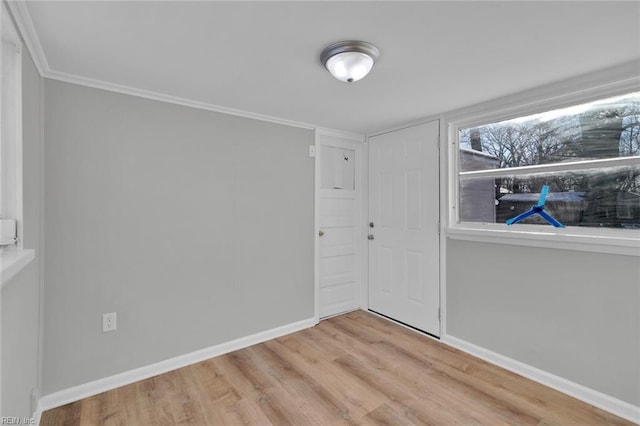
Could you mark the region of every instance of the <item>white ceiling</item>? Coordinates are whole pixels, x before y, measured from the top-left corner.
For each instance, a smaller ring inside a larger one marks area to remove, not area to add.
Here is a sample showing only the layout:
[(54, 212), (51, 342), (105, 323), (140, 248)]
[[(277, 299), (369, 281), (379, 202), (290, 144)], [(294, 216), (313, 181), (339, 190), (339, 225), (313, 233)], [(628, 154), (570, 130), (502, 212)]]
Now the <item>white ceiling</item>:
[[(353, 132), (370, 133), (424, 117), (640, 58), (640, 2), (520, 2), (433, 2), (267, 2), (187, 2), (145, 1), (79, 2), (27, 2), (27, 7), (51, 70), (236, 109)], [(319, 62), (319, 54), (327, 44), (344, 39), (361, 39), (378, 45), (382, 55), (370, 75), (358, 83), (350, 84), (335, 81)]]

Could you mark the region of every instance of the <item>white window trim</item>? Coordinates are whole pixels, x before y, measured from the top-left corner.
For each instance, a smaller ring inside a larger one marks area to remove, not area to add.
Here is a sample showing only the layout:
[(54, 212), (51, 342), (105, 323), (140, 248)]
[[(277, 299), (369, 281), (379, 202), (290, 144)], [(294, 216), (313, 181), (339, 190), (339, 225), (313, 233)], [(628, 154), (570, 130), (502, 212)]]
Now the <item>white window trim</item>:
[[(638, 61), (623, 66), (569, 80), (444, 114), (445, 126), (447, 130), (448, 182), (448, 197), (447, 237), (451, 239), (503, 244), (638, 256), (640, 256), (640, 230), (572, 227), (562, 228), (554, 228), (550, 226), (520, 224), (516, 227), (510, 227), (505, 224), (459, 222), (457, 205), (459, 198), (459, 145), (458, 141), (459, 129), (477, 126), (489, 123), (502, 121), (627, 93), (640, 90), (640, 78), (637, 74)], [(638, 161), (636, 156), (633, 160), (613, 160), (614, 163), (621, 162)], [(497, 173), (514, 174), (506, 169)], [(471, 176), (479, 172), (464, 173)], [(492, 175), (497, 171), (489, 171)]]
[[(22, 57), (22, 40), (13, 22), (5, 2), (1, 2), (0, 15), (0, 31), (3, 40), (0, 49), (9, 47), (15, 49), (17, 53), (14, 76), (16, 84), (20, 89), (14, 99), (16, 112), (14, 134), (15, 146), (11, 147), (14, 156), (9, 163), (1, 163), (4, 170), (0, 170), (3, 177), (10, 176), (13, 183), (12, 188), (15, 192), (13, 199), (15, 204), (12, 208), (12, 215), (6, 219), (15, 219), (17, 227), (16, 233), (17, 239), (15, 244), (8, 246), (3, 246), (0, 250), (0, 286), (4, 287), (18, 272), (29, 264), (35, 258), (35, 250), (23, 249), (23, 173), (22, 128), (22, 69), (21, 65)], [(7, 142), (0, 140), (0, 145)], [(0, 55), (0, 66), (2, 66), (2, 60)], [(0, 84), (4, 83), (0, 77)]]
[(591, 160), (587, 160), (568, 162), (564, 162), (536, 165), (512, 167), (503, 168), (460, 172), (458, 177), (465, 178), (470, 178), (481, 177), (490, 178), (528, 175), (560, 171), (569, 171), (584, 170), (594, 168), (599, 168), (629, 166), (639, 165), (640, 156), (623, 157)]

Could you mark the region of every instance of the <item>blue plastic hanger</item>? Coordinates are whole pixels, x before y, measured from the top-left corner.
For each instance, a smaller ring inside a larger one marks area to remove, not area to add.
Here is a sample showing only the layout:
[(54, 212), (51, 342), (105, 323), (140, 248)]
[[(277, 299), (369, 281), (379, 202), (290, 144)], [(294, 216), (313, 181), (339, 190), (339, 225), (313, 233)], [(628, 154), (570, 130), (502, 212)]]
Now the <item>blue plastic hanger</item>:
[(548, 185), (544, 185), (542, 188), (539, 199), (538, 204), (531, 207), (531, 209), (521, 214), (507, 220), (506, 223), (508, 225), (512, 225), (534, 214), (538, 214), (549, 223), (555, 227), (564, 228), (565, 226), (559, 222), (554, 218), (544, 211), (544, 206), (549, 189)]

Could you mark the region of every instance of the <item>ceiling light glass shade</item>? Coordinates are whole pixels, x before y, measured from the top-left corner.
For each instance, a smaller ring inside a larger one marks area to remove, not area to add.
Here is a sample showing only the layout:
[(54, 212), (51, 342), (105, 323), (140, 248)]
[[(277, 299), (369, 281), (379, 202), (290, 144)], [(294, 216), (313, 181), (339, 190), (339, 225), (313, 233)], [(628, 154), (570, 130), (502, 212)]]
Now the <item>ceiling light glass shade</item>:
[(341, 81), (351, 83), (359, 80), (365, 77), (371, 70), (375, 62), (379, 55), (379, 51), (375, 46), (369, 43), (360, 41), (343, 41), (331, 45), (325, 48), (322, 53), (320, 58), (322, 63), (335, 78)]
[(329, 58), (325, 65), (331, 74), (337, 79), (344, 82), (354, 82), (359, 80), (366, 76), (369, 73), (373, 66), (374, 62), (373, 58), (363, 53), (357, 52), (346, 52), (335, 55)]

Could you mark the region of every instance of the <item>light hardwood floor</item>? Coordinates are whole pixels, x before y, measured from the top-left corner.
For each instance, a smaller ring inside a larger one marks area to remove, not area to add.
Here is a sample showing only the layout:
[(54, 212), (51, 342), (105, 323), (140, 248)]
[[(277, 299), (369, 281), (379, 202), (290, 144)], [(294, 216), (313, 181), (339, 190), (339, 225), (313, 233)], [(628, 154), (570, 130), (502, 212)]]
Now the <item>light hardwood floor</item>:
[(363, 311), (357, 311), (323, 321), (315, 327), (157, 376), (45, 412), (41, 425), (221, 425), (250, 424), (257, 425), (422, 424), (445, 425), (632, 425), (626, 421), (565, 395)]

